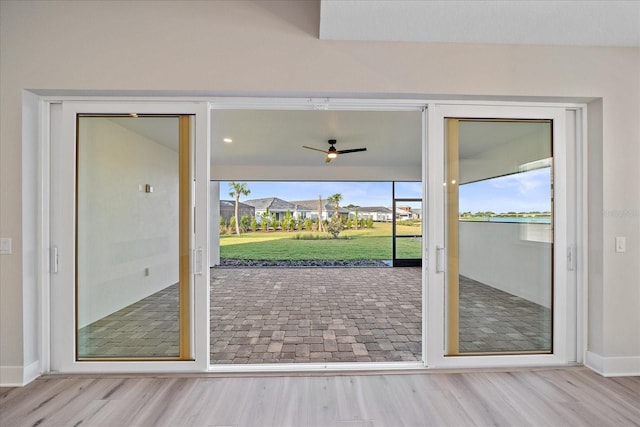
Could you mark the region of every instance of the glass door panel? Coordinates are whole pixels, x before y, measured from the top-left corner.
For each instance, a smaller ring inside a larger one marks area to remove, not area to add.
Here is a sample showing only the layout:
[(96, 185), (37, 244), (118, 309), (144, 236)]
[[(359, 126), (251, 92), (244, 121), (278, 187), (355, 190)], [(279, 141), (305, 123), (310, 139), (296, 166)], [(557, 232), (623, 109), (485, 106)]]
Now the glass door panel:
[(553, 177), (552, 120), (503, 120), (450, 118), (446, 120), (447, 164), (445, 191), (447, 202), (447, 262), (448, 334), (447, 355), (487, 354), (552, 353), (553, 239)]
[(76, 303), (76, 360), (124, 359), (190, 359), (190, 296), (191, 292), (190, 255), (192, 231), (190, 116), (78, 115), (77, 122)]

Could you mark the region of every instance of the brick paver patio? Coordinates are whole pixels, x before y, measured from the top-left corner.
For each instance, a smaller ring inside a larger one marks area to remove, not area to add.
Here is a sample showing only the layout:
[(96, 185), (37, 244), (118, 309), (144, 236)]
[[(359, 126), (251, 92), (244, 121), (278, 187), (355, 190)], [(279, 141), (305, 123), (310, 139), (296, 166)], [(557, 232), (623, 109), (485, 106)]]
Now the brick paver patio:
[[(215, 268), (211, 269), (211, 362), (215, 364), (300, 362), (421, 361), (421, 268)], [(501, 351), (545, 351), (551, 348), (551, 310), (460, 275), (460, 350), (464, 352)], [(178, 355), (178, 286), (172, 285), (78, 330), (79, 355), (86, 357), (165, 357)]]
[(368, 362), (421, 361), (421, 268), (212, 268), (211, 273), (211, 363), (229, 363)]

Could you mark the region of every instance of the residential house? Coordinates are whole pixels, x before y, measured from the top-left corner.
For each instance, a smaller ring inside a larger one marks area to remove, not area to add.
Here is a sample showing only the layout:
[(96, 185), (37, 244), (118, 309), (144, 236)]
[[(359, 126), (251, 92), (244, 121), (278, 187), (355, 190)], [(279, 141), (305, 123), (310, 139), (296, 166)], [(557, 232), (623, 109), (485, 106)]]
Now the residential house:
[[(302, 213), (301, 218), (310, 218), (314, 220), (318, 218), (318, 205), (319, 201), (316, 199), (314, 200), (303, 200), (290, 202), (295, 205), (296, 205), (301, 213)], [(334, 205), (325, 199), (321, 199), (322, 207), (322, 211), (321, 216), (322, 220), (330, 220), (334, 213)], [(338, 212), (340, 216), (347, 216), (350, 212), (345, 208), (340, 205)]]
[(422, 211), (414, 209), (410, 206), (396, 206), (396, 220), (401, 221), (419, 219)]
[(276, 221), (282, 221), (288, 210), (294, 218), (304, 218), (305, 210), (295, 204), (276, 197), (271, 197), (269, 198), (264, 198), (245, 200), (244, 203), (254, 208), (254, 216), (259, 224), (263, 215), (268, 211)]
[[(231, 217), (235, 215), (235, 201), (231, 200), (220, 200), (220, 216), (228, 223)], [(255, 207), (239, 201), (238, 206), (238, 213), (239, 219), (246, 215), (250, 218), (255, 216)]]
[[(358, 208), (358, 219), (366, 219), (371, 218), (375, 222), (391, 222), (393, 219), (393, 213), (392, 209), (386, 207), (380, 206), (374, 206), (370, 207), (362, 207)], [(352, 217), (356, 214), (352, 211)]]

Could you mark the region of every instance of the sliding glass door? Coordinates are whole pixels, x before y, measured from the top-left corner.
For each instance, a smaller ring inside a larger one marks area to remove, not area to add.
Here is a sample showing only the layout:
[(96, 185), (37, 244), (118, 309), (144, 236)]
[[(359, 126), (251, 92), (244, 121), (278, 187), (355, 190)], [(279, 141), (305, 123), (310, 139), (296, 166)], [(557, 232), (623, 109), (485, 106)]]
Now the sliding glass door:
[(434, 207), (425, 218), (427, 222), (429, 263), (427, 267), (428, 287), (427, 305), (428, 365), (448, 367), (565, 363), (575, 359), (575, 323), (576, 309), (575, 267), (570, 264), (574, 223), (569, 220), (575, 196), (570, 186), (573, 181), (569, 157), (574, 149), (565, 125), (568, 112), (562, 108), (523, 106), (436, 105), (429, 109), (428, 164), (426, 174), (428, 193), (427, 205)]
[(208, 280), (202, 265), (208, 233), (207, 199), (208, 193), (208, 145), (195, 143), (206, 138), (206, 126), (195, 127), (201, 117), (206, 117), (206, 105), (147, 103), (96, 103), (79, 102), (63, 102), (61, 114), (51, 120), (61, 123), (60, 132), (52, 132), (51, 157), (51, 234), (52, 256), (51, 295), (51, 370), (68, 372), (105, 371), (202, 370), (206, 368), (207, 338), (205, 330), (198, 325), (206, 324)]

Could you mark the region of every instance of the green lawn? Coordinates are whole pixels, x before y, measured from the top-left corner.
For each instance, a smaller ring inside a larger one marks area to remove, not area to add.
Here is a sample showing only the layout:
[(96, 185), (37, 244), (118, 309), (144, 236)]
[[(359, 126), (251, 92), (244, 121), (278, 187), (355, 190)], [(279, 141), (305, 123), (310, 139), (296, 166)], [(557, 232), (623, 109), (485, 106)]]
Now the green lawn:
[[(327, 236), (327, 233), (309, 232), (250, 232), (239, 236), (233, 235), (221, 236), (220, 242), (221, 258), (231, 258), (261, 260), (309, 260), (313, 259), (328, 260), (358, 260), (362, 259), (377, 260), (390, 260), (392, 256), (391, 224), (385, 223), (376, 223), (373, 229), (347, 230), (342, 232), (339, 239), (306, 240), (300, 239), (296, 241), (295, 236), (316, 235)], [(420, 257), (420, 241), (411, 239), (398, 239), (398, 253), (406, 254), (410, 257)], [(398, 232), (404, 234), (419, 234), (421, 229), (417, 226), (398, 226)]]

